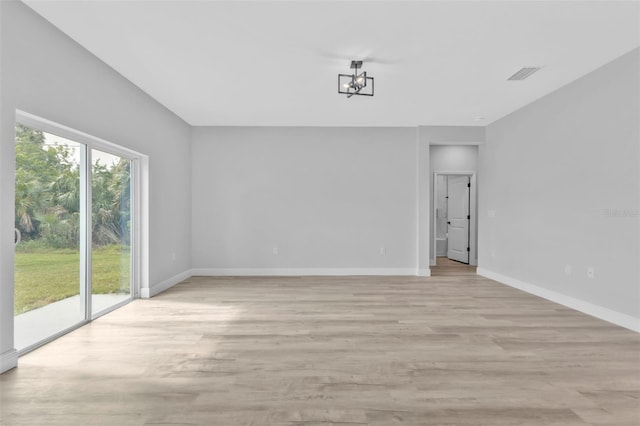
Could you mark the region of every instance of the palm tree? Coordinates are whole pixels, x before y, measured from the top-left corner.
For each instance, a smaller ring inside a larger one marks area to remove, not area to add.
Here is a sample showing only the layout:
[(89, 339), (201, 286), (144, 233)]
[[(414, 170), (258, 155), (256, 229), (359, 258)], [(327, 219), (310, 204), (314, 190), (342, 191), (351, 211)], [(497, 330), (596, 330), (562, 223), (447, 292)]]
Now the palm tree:
[(19, 229), (23, 235), (33, 235), (37, 230), (38, 226), (37, 213), (47, 208), (51, 202), (51, 193), (36, 179), (27, 180), (27, 178), (21, 179), (17, 176), (21, 174), (18, 170), (16, 179), (15, 200), (15, 216), (16, 220), (15, 227)]

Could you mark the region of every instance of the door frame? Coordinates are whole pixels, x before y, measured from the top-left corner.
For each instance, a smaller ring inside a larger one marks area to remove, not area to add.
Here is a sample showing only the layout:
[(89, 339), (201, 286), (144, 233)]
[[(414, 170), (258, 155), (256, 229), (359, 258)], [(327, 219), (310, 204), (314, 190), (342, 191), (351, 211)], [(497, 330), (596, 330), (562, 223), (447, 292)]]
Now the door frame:
[[(148, 156), (135, 151), (83, 132), (20, 110), (16, 110), (15, 121), (31, 128), (53, 134), (86, 145), (81, 156), (80, 191), (84, 193), (80, 208), (84, 213), (85, 221), (80, 223), (80, 248), (81, 288), (81, 297), (84, 309), (84, 319), (73, 326), (19, 351), (17, 355), (22, 355), (88, 323), (93, 320), (126, 304), (132, 300), (140, 297), (142, 288), (148, 287), (148, 258), (149, 248), (147, 236), (148, 232), (148, 171), (149, 161)], [(91, 152), (92, 148), (130, 160), (130, 177), (131, 183), (130, 194), (132, 230), (131, 241), (130, 298), (99, 312), (93, 312), (91, 305), (91, 213), (91, 187), (89, 183), (91, 179)]]
[(469, 260), (469, 265), (477, 266), (477, 185), (476, 172), (472, 171), (457, 171), (453, 172), (447, 171), (437, 171), (433, 173), (433, 183), (431, 203), (431, 221), (433, 231), (430, 236), (431, 239), (430, 244), (432, 255), (430, 261), (430, 266), (435, 266), (437, 254), (436, 249), (436, 228), (437, 224), (436, 211), (436, 205), (435, 200), (437, 192), (437, 182), (439, 176), (469, 176), (471, 185), (470, 192), (470, 216), (469, 245), (470, 249)]

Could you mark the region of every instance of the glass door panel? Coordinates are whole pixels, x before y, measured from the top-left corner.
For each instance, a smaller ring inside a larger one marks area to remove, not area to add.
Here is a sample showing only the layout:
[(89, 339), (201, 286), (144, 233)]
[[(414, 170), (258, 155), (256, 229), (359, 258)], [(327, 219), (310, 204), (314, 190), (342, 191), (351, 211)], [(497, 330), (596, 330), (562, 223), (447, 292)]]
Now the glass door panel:
[(121, 157), (98, 150), (91, 149), (92, 171), (91, 175), (92, 201), (92, 234), (91, 275), (92, 288), (91, 303), (93, 316), (131, 298), (131, 172), (131, 161)]
[(16, 128), (15, 223), (16, 242), (15, 249), (14, 282), (15, 347), (20, 351), (36, 344), (85, 320), (85, 302), (80, 264), (81, 206), (85, 199), (80, 183), (84, 173), (81, 166), (86, 147), (81, 144), (41, 131), (17, 124)]

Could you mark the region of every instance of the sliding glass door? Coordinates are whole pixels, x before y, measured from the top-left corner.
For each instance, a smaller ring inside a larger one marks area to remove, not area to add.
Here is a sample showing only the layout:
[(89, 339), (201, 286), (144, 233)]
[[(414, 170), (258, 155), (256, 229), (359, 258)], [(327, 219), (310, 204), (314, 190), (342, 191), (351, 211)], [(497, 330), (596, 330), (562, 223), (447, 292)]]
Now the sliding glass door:
[(131, 160), (30, 126), (18, 124), (16, 128), (15, 265), (14, 281), (15, 285), (15, 346), (18, 351), (27, 351), (130, 300), (132, 293), (132, 235), (133, 228)]
[(84, 282), (81, 278), (80, 257), (80, 227), (81, 207), (85, 197), (81, 192), (82, 159), (85, 151), (84, 145), (18, 124), (16, 132), (15, 219), (16, 235), (14, 281), (15, 347), (20, 350), (28, 347), (76, 324), (85, 319), (85, 300), (81, 295)]
[(129, 299), (131, 294), (131, 195), (130, 160), (92, 148), (91, 152), (92, 164), (91, 182), (92, 192), (92, 253), (91, 257), (92, 295), (91, 304), (93, 313), (97, 314)]

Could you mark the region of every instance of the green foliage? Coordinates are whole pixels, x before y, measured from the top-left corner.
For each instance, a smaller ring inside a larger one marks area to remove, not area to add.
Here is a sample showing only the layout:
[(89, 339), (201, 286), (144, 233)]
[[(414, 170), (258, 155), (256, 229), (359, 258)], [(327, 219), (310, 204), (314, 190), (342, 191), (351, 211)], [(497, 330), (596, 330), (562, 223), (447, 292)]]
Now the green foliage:
[[(80, 235), (80, 168), (75, 156), (77, 147), (49, 144), (42, 132), (18, 124), (16, 128), (16, 146), (15, 227), (22, 232), (22, 242), (15, 247), (15, 313), (19, 314), (79, 294), (80, 274), (79, 247)], [(92, 166), (92, 285), (94, 294), (117, 293), (128, 293), (130, 280), (130, 190), (129, 160), (122, 159), (114, 164), (108, 166), (96, 161)]]
[[(74, 158), (74, 148), (69, 146), (46, 144), (45, 136), (42, 132), (20, 125), (16, 125), (16, 162), (15, 227), (21, 231), (24, 243), (40, 239), (43, 246), (54, 248), (66, 248), (77, 249), (79, 241), (80, 209), (80, 173), (79, 166)], [(130, 244), (130, 185), (129, 160), (121, 159), (118, 163), (108, 166), (96, 162), (92, 167), (92, 239), (94, 245)]]
[(121, 161), (109, 168), (97, 162), (93, 165), (92, 176), (92, 208), (93, 240), (94, 244), (101, 245), (120, 243), (129, 244), (130, 226), (130, 184), (129, 161)]

